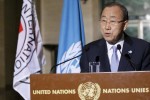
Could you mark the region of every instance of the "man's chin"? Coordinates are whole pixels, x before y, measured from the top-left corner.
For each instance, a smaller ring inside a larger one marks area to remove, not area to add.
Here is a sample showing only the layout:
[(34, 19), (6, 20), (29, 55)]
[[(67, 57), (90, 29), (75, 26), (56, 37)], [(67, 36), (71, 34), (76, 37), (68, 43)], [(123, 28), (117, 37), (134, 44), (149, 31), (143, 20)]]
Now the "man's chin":
[(108, 37), (103, 38), (109, 43), (111, 43), (113, 40)]
[(116, 42), (112, 40), (106, 39), (105, 39), (108, 43), (113, 44), (117, 43)]

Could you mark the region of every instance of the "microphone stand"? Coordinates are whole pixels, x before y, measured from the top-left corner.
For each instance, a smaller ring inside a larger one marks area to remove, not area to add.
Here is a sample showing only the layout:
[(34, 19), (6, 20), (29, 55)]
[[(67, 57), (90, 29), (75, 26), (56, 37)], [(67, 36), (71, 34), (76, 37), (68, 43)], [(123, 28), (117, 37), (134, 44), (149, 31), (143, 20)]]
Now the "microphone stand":
[(76, 56), (65, 61), (54, 65), (51, 69), (50, 72), (56, 67), (59, 65), (60, 65), (69, 61), (81, 56), (83, 54), (79, 54), (81, 55)]
[(130, 64), (131, 66), (134, 70), (135, 72), (136, 70), (135, 66), (134, 68), (135, 63), (132, 62), (130, 56), (127, 54), (123, 55), (121, 51), (120, 52), (121, 47), (122, 46), (118, 44), (117, 47), (118, 51), (119, 49), (120, 54), (124, 56)]

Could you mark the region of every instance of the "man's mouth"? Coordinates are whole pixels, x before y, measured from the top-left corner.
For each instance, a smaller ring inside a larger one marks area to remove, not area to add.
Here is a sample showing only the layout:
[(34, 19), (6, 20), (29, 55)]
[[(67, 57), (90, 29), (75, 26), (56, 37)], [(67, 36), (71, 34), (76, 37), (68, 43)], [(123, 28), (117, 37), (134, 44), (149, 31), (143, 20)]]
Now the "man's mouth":
[(104, 32), (105, 36), (110, 36), (112, 34), (107, 32), (105, 34)]

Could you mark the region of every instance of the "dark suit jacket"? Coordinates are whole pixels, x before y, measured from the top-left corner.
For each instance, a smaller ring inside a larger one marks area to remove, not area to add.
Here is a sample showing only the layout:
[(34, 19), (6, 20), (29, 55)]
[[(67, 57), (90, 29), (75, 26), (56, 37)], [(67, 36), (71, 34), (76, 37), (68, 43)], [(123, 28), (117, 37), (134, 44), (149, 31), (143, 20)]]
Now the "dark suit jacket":
[[(122, 53), (119, 64), (118, 71), (135, 71), (133, 70), (139, 71), (150, 70), (150, 43), (147, 42), (143, 40), (131, 37), (125, 34), (124, 37), (124, 41)], [(86, 45), (83, 50), (83, 53), (81, 57), (80, 62), (81, 72), (89, 72), (89, 62), (94, 62), (96, 59), (96, 57), (99, 57), (99, 60), (101, 64), (100, 69), (101, 72), (109, 72), (111, 71), (110, 67), (109, 60), (107, 53), (107, 48), (106, 41), (104, 39), (100, 39), (100, 40), (95, 41)], [(129, 51), (132, 51), (132, 53), (129, 53)], [(126, 56), (124, 55), (128, 55), (128, 57)]]

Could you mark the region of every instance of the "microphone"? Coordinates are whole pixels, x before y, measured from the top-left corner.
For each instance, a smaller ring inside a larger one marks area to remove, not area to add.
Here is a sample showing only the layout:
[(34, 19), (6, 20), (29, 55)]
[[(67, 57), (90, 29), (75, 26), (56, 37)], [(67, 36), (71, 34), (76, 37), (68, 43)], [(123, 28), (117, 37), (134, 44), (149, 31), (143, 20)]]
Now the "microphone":
[[(50, 72), (56, 67), (67, 62), (79, 57), (82, 56), (83, 53), (82, 53), (79, 55), (74, 57), (64, 61), (60, 63), (56, 64), (51, 68)], [(89, 47), (87, 46), (85, 46), (85, 51), (86, 53), (89, 49)]]
[(119, 44), (118, 43), (117, 48), (122, 56), (124, 56), (128, 61), (131, 66), (134, 70), (135, 72), (136, 70), (135, 66), (134, 68), (135, 63), (131, 61), (131, 56), (130, 58), (129, 54), (127, 54), (123, 55), (121, 51), (121, 45)]
[(95, 61), (98, 62), (100, 61), (100, 57), (98, 56), (96, 56)]
[(96, 67), (95, 65), (96, 69), (96, 72), (100, 72), (100, 67), (101, 65), (100, 60), (100, 56), (96, 56), (95, 60), (96, 62)]
[(121, 51), (121, 45), (119, 44), (118, 43), (117, 48), (120, 52), (121, 53), (120, 49)]

